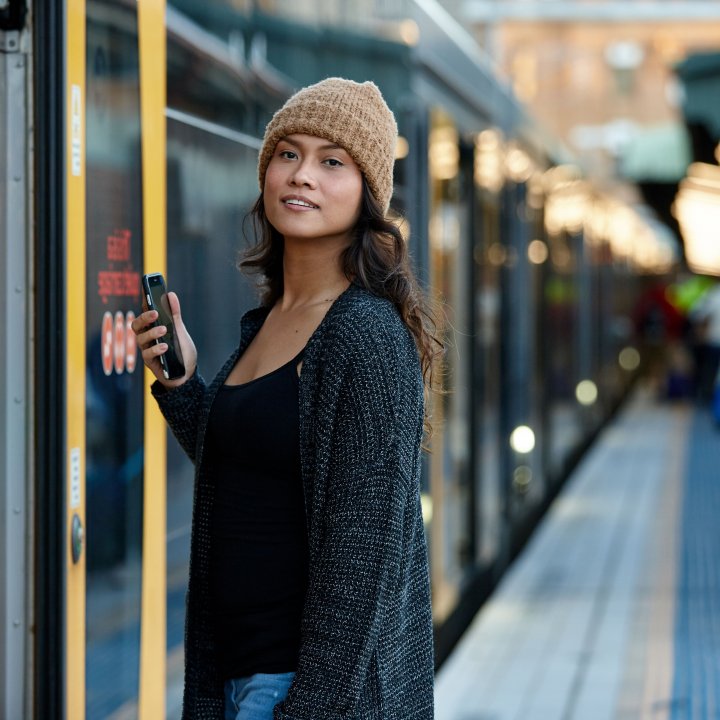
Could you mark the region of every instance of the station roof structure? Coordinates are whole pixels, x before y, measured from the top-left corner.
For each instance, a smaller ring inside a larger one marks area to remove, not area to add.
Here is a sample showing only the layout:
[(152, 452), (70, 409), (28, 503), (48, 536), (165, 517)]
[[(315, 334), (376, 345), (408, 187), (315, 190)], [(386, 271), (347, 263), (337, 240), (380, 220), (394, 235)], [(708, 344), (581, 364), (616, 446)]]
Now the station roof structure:
[(604, 22), (616, 22), (720, 20), (720, 4), (703, 0), (669, 0), (665, 2), (642, 3), (623, 0), (598, 0), (594, 2), (578, 2), (574, 0), (511, 0), (503, 2), (496, 2), (492, 0), (466, 0), (462, 7), (463, 16), (470, 22), (485, 23), (511, 21), (583, 22), (587, 21)]

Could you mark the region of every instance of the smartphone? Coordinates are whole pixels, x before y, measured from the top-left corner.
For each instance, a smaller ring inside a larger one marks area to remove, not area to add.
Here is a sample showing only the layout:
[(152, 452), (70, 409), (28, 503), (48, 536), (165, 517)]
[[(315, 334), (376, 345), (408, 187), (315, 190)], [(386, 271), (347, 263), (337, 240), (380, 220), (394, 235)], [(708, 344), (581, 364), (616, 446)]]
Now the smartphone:
[(148, 308), (158, 311), (158, 319), (154, 322), (154, 326), (164, 325), (167, 329), (166, 335), (155, 340), (155, 344), (162, 342), (167, 344), (168, 350), (159, 357), (163, 374), (166, 379), (171, 380), (181, 378), (185, 373), (185, 368), (177, 337), (169, 304), (165, 282), (161, 273), (143, 274), (142, 282)]

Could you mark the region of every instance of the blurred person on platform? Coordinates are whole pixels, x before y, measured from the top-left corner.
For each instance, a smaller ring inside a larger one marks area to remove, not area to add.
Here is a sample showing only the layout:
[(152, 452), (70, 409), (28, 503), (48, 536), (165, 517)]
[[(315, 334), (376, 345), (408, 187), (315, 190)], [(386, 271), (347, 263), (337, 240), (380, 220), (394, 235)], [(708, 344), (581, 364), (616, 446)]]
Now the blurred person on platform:
[(712, 401), (720, 367), (720, 284), (716, 284), (708, 290), (692, 308), (689, 317), (693, 327), (696, 346), (696, 398), (701, 404), (706, 404)]
[(640, 296), (633, 311), (633, 321), (645, 366), (644, 370), (659, 397), (668, 398), (686, 397), (690, 393), (692, 370), (692, 362), (684, 341), (687, 331), (687, 318), (675, 304), (666, 284), (655, 280)]
[(239, 266), (260, 276), (261, 306), (243, 315), (239, 345), (210, 386), (197, 374), (197, 352), (183, 324), (177, 295), (168, 293), (187, 374), (175, 382), (164, 379), (158, 359), (168, 346), (156, 343), (166, 329), (152, 326), (157, 314), (147, 310), (133, 323), (145, 362), (157, 379), (152, 391), (171, 428), (196, 467), (189, 588), (186, 614), (184, 720), (376, 720), (433, 718), (433, 647), (428, 562), (419, 488), (425, 391), (431, 384), (433, 358), (442, 350), (434, 335), (434, 323), (410, 267), (405, 240), (388, 214), (398, 127), (376, 84), (331, 78), (297, 92), (268, 123), (258, 164), (260, 196), (252, 211), (256, 239)]

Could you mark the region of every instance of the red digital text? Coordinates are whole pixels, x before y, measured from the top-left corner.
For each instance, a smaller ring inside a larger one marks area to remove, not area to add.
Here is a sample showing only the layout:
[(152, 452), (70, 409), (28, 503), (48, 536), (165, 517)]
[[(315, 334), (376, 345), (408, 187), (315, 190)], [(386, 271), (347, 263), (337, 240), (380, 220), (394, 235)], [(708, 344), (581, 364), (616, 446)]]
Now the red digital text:
[(109, 296), (127, 296), (140, 297), (140, 274), (136, 272), (126, 271), (122, 272), (114, 271), (100, 271), (98, 274), (98, 292), (102, 299), (103, 303), (107, 303)]
[(110, 261), (129, 261), (131, 252), (131, 231), (127, 229), (115, 230), (114, 234), (108, 236), (107, 241), (107, 259)]

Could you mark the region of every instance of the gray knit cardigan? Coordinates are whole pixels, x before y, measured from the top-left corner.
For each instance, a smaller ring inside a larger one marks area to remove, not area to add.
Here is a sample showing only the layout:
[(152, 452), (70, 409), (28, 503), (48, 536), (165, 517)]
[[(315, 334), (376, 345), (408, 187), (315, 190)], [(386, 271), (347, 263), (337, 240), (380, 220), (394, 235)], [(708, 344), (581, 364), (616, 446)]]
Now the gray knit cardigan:
[[(392, 304), (352, 284), (334, 303), (307, 344), (299, 384), (301, 466), (309, 544), (309, 577), (301, 628), (301, 646), (296, 674), (286, 699), (275, 707), (274, 720), (376, 720), (433, 718), (433, 643), (427, 553), (419, 495), (420, 449), (423, 420), (423, 385), (414, 341)], [(208, 388), (197, 373), (180, 387), (167, 392), (158, 382), (152, 390), (174, 434), (195, 465), (196, 473), (185, 639), (185, 688), (183, 716), (184, 720), (223, 720), (223, 683), (217, 673), (208, 602), (208, 561), (214, 488), (204, 471), (203, 448), (209, 411), (216, 392), (263, 323), (268, 309), (256, 308), (242, 318), (240, 345)]]

